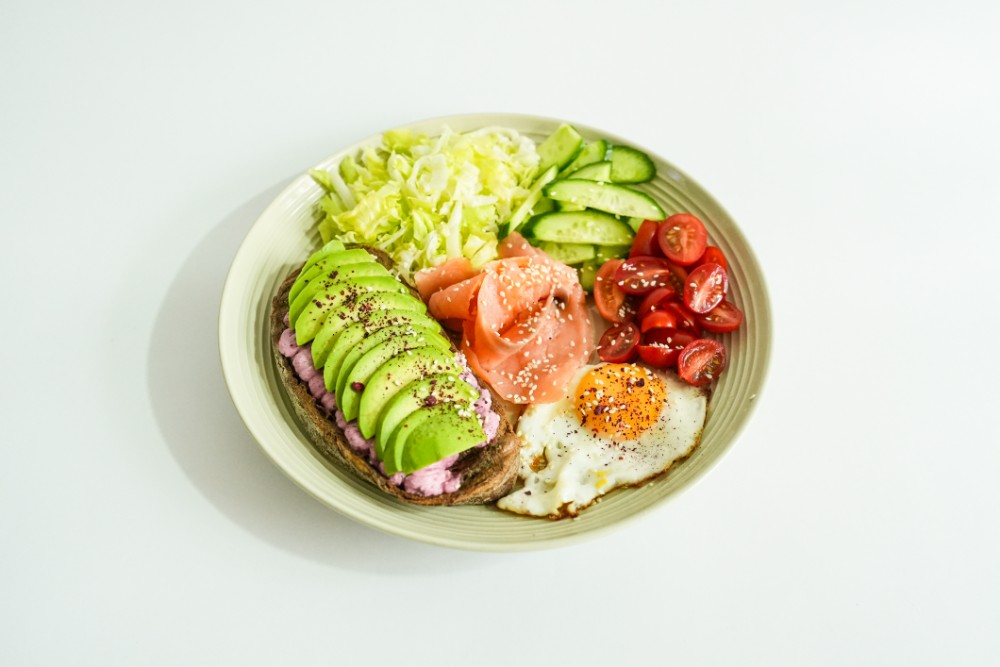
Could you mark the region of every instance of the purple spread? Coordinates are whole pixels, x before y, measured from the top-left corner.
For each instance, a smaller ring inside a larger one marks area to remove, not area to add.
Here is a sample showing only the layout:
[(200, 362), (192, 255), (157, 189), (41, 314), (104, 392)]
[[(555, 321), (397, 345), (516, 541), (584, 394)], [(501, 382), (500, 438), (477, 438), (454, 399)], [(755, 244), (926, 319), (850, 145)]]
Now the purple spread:
[[(462, 454), (455, 454), (409, 474), (399, 473), (390, 476), (386, 475), (384, 464), (377, 458), (373, 440), (364, 438), (354, 420), (348, 422), (336, 404), (334, 394), (326, 390), (322, 373), (314, 367), (310, 345), (297, 346), (294, 331), (287, 327), (279, 338), (278, 351), (290, 361), (297, 375), (308, 387), (310, 393), (329, 416), (333, 416), (338, 427), (343, 431), (350, 446), (355, 452), (362, 456), (391, 483), (409, 493), (428, 497), (456, 491), (461, 485), (461, 474), (451, 470)], [(499, 429), (499, 416), (491, 410), (492, 401), (490, 392), (480, 386), (462, 355), (458, 355), (465, 369), (459, 377), (480, 391), (480, 397), (473, 406), (482, 423), (487, 440), (476, 446), (481, 447), (493, 439)]]

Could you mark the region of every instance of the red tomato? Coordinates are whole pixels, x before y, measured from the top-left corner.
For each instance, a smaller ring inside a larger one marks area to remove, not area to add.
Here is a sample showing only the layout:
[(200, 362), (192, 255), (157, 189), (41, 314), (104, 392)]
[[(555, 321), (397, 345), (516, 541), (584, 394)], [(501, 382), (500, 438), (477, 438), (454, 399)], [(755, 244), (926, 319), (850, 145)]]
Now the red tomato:
[(677, 359), (679, 377), (693, 386), (702, 386), (710, 383), (724, 371), (727, 361), (727, 355), (725, 347), (719, 342), (711, 339), (701, 338), (693, 341), (684, 347)]
[(686, 269), (678, 265), (669, 262), (671, 272), (670, 281), (671, 285), (674, 289), (677, 295), (682, 295), (689, 274)]
[(640, 329), (644, 333), (652, 329), (677, 329), (677, 318), (671, 311), (663, 310), (649, 312), (645, 317), (640, 319)]
[(708, 246), (701, 258), (697, 261), (696, 265), (706, 264), (711, 263), (718, 264), (728, 271), (728, 263), (723, 253), (718, 247), (712, 246)]
[(636, 348), (640, 340), (640, 331), (633, 322), (624, 322), (609, 327), (600, 338), (598, 349), (598, 355), (601, 360), (610, 363), (621, 363), (629, 361), (635, 356)]
[(688, 310), (683, 304), (677, 301), (671, 301), (663, 305), (663, 310), (668, 310), (674, 313), (677, 319), (677, 328), (690, 333), (699, 338), (702, 333), (702, 328), (695, 315)]
[(603, 317), (610, 322), (622, 322), (632, 315), (631, 310), (626, 303), (626, 295), (616, 284), (615, 277), (617, 269), (622, 265), (622, 260), (614, 259), (606, 261), (596, 274), (593, 293), (596, 306)]
[(615, 283), (624, 293), (641, 295), (648, 293), (658, 288), (672, 285), (672, 273), (669, 263), (663, 258), (647, 256), (636, 256), (625, 260), (617, 269), (615, 273)]
[(640, 359), (649, 365), (659, 368), (665, 368), (674, 366), (681, 351), (690, 343), (695, 340), (694, 336), (686, 332), (667, 329), (657, 329), (645, 334), (641, 343), (637, 348)]
[(660, 247), (667, 259), (683, 266), (694, 264), (705, 252), (707, 245), (707, 232), (702, 222), (696, 217), (687, 213), (679, 213), (669, 217), (659, 224), (657, 236)]
[(728, 287), (728, 276), (726, 270), (718, 264), (703, 264), (690, 273), (683, 292), (683, 300), (689, 309), (698, 314), (707, 313), (724, 300)]
[(722, 301), (720, 304), (707, 313), (697, 317), (698, 322), (708, 331), (716, 333), (724, 333), (733, 331), (738, 328), (743, 320), (743, 313), (734, 305), (728, 301)]
[(636, 231), (629, 255), (629, 257), (644, 256), (655, 256), (662, 255), (657, 239), (657, 233), (659, 225), (658, 221), (648, 220), (644, 220)]
[(655, 289), (644, 297), (637, 311), (637, 319), (642, 322), (648, 314), (662, 309), (666, 303), (670, 302), (676, 297), (677, 293), (672, 286), (669, 286)]

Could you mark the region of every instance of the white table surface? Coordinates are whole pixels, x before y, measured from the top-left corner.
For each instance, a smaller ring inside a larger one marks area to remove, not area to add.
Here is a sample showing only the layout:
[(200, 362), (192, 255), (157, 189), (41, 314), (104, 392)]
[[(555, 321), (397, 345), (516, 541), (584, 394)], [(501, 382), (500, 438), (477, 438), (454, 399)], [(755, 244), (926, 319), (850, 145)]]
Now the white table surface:
[[(6, 3), (0, 11), (0, 195), (4, 320), (0, 370), (0, 665), (41, 665), (413, 664), (984, 665), (1000, 662), (1000, 439), (997, 432), (997, 270), (1000, 158), (1000, 12), (992, 2), (685, 3), (591, 2), (549, 8), (540, 2), (379, 4), (326, 2)], [(568, 118), (632, 138), (680, 165), (726, 205), (754, 246), (768, 277), (776, 336), (769, 381), (752, 421), (720, 466), (679, 497), (618, 531), (563, 549), (505, 555), (452, 551), (384, 535), (343, 518), (300, 491), (263, 454), (243, 428), (222, 381), (216, 346), (219, 295), (230, 260), (255, 218), (289, 179), (342, 146), (389, 127), (431, 116), (477, 111), (509, 111)]]

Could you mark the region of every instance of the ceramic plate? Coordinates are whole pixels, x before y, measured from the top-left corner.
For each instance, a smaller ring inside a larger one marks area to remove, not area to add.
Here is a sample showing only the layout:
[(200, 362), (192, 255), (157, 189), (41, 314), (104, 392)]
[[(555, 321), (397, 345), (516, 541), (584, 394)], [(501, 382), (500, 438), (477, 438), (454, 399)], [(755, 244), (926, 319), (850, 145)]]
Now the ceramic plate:
[[(656, 180), (639, 187), (652, 195), (668, 213), (684, 211), (694, 213), (705, 222), (711, 242), (722, 249), (729, 261), (730, 298), (746, 315), (745, 323), (735, 333), (719, 336), (729, 350), (730, 364), (713, 395), (702, 443), (694, 454), (649, 485), (611, 493), (575, 519), (553, 521), (508, 514), (490, 506), (421, 508), (396, 501), (319, 456), (311, 447), (278, 382), (270, 350), (269, 321), (270, 299), (289, 272), (320, 245), (313, 209), (322, 192), (304, 172), (259, 217), (239, 249), (226, 280), (220, 314), (219, 339), (223, 371), (234, 402), (247, 427), (266, 453), (302, 488), (333, 509), (357, 521), (395, 535), (451, 547), (480, 550), (522, 550), (556, 546), (618, 526), (670, 498), (704, 474), (728, 450), (747, 421), (763, 383), (769, 359), (771, 323), (767, 293), (757, 260), (739, 229), (717, 202), (678, 168), (635, 141), (573, 123), (587, 139), (602, 138), (645, 151), (657, 165)], [(444, 117), (411, 124), (410, 128), (433, 136), (447, 126), (459, 132), (491, 125), (509, 126), (540, 142), (557, 127), (561, 120), (513, 114), (481, 114)], [(342, 157), (381, 140), (378, 134), (330, 156), (315, 168), (333, 169)]]

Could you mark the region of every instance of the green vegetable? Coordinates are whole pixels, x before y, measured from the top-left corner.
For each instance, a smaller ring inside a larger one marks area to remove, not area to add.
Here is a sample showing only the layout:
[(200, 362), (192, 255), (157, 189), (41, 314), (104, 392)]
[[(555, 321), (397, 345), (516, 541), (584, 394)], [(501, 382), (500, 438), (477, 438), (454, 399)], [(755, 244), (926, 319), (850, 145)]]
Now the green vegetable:
[(557, 178), (566, 178), (570, 174), (588, 165), (604, 160), (607, 152), (608, 146), (607, 141), (600, 139), (585, 145), (573, 160), (560, 171)]
[(555, 164), (546, 169), (536, 180), (532, 185), (529, 194), (514, 213), (502, 233), (504, 237), (517, 228), (532, 212), (536, 205), (542, 197), (542, 189), (556, 177), (557, 171)]
[(579, 179), (556, 180), (544, 188), (545, 195), (558, 201), (564, 201), (612, 214), (629, 217), (641, 217), (646, 219), (661, 220), (666, 217), (662, 209), (656, 201), (646, 193), (624, 186)]
[(607, 182), (610, 181), (612, 165), (610, 161), (601, 161), (589, 164), (571, 173), (569, 177), (573, 179), (582, 179)]
[(377, 246), (390, 254), (402, 278), (412, 283), (412, 273), (464, 254), (476, 268), (497, 257), (497, 227), (508, 220), (525, 200), (539, 171), (539, 156), (533, 141), (510, 129), (493, 127), (462, 134), (449, 130), (434, 138), (403, 130), (384, 133), (382, 143), (344, 158), (333, 172), (311, 172), (311, 176), (325, 192), (317, 207), (322, 216), (318, 227), (324, 243), (335, 237), (344, 242)]
[(646, 154), (633, 148), (625, 146), (612, 146), (610, 153), (611, 169), (610, 176), (611, 181), (617, 183), (640, 183), (649, 181), (654, 177), (656, 172), (654, 163)]
[(551, 212), (532, 218), (524, 228), (524, 235), (532, 243), (538, 241), (545, 242), (621, 246), (630, 245), (635, 235), (628, 225), (609, 214), (592, 210), (569, 212)]
[(578, 271), (580, 284), (587, 291), (592, 293), (596, 278), (596, 274), (600, 267), (596, 263), (586, 262), (579, 267)]
[(567, 265), (571, 265), (594, 259), (596, 255), (595, 246), (588, 244), (565, 243), (541, 242), (539, 247), (554, 259)]
[(596, 264), (601, 265), (610, 259), (621, 258), (626, 258), (631, 250), (631, 245), (610, 246), (608, 245), (595, 246), (595, 252), (594, 259)]
[(539, 146), (537, 151), (540, 157), (540, 169), (544, 170), (554, 165), (559, 169), (564, 167), (575, 158), (582, 148), (584, 140), (577, 130), (570, 125), (563, 123)]

